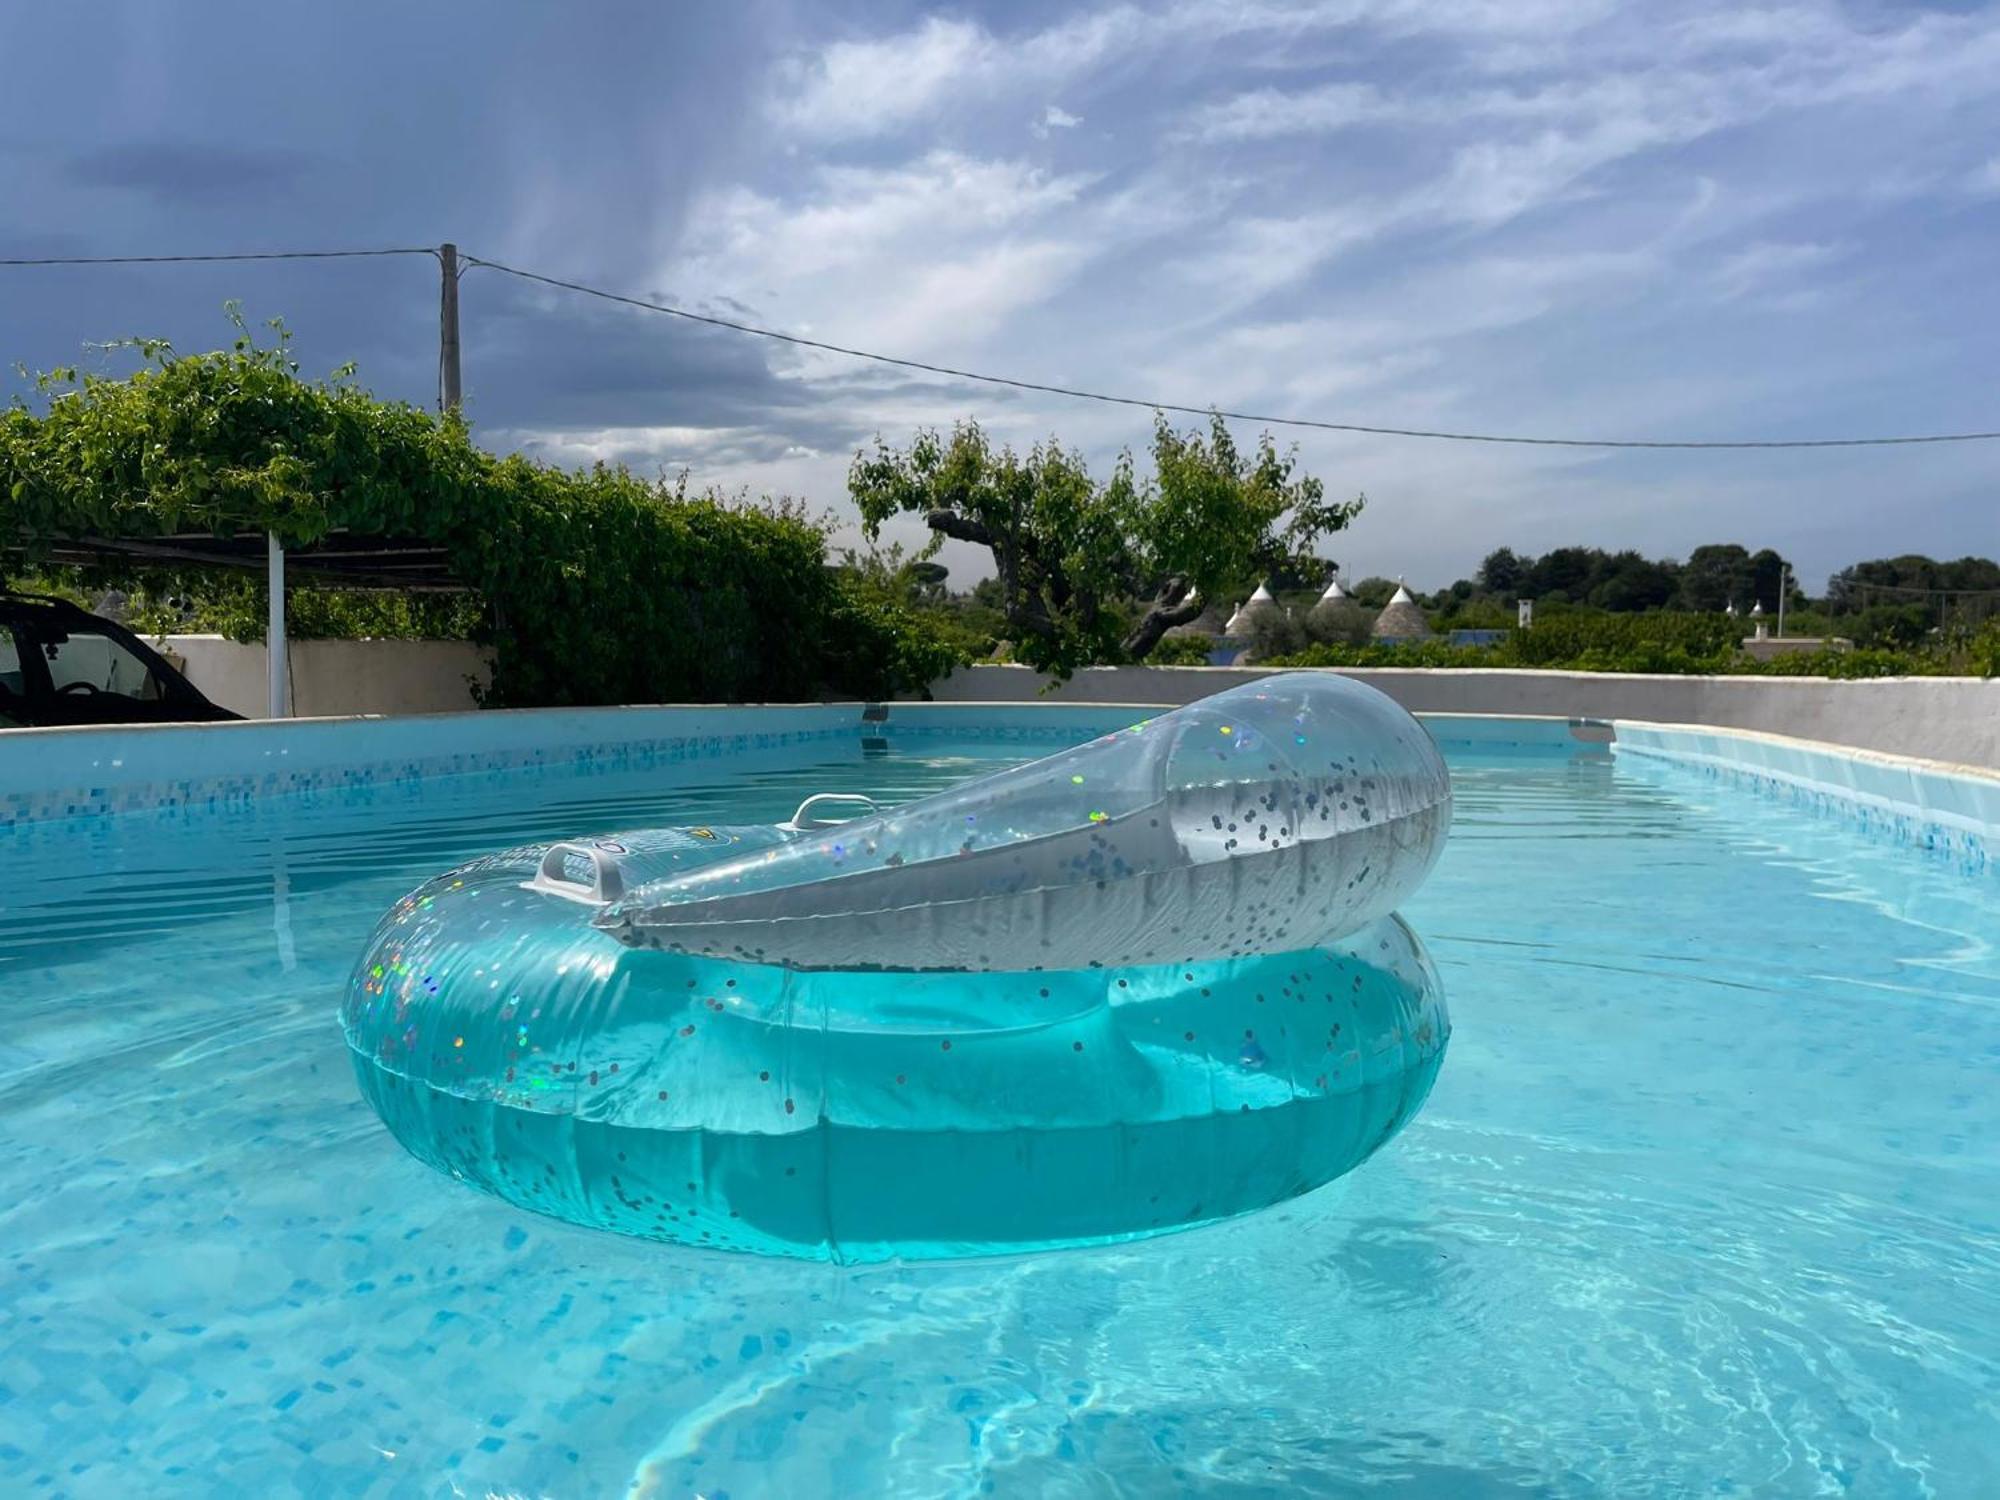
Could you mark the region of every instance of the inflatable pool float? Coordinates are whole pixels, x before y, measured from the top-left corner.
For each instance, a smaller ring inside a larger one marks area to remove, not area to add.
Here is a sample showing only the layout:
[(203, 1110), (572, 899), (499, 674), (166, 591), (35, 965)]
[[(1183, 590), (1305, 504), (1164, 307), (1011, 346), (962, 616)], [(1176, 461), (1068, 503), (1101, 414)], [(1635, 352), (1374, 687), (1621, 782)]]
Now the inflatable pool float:
[(814, 797), (786, 825), (655, 830), (494, 853), (428, 882), (384, 915), (349, 983), (342, 1019), (362, 1089), (396, 1137), (421, 1160), (519, 1205), (573, 1221), (681, 1243), (841, 1261), (948, 1258), (1128, 1239), (1208, 1223), (1306, 1193), (1360, 1164), (1416, 1112), (1431, 1085), (1450, 1029), (1435, 973), (1416, 935), (1393, 913), (1433, 865), (1450, 822), (1450, 786), (1441, 757), (1421, 726), (1375, 689), (1332, 675), (1299, 673), (1254, 682), (1053, 756), (881, 813), (858, 797)]

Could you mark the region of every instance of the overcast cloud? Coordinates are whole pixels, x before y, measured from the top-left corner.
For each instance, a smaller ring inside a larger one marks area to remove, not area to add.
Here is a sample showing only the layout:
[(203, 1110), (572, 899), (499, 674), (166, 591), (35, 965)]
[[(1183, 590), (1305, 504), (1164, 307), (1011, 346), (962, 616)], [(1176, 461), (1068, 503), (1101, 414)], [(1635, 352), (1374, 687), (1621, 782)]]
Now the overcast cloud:
[[(907, 357), (1161, 399), (1375, 424), (1604, 437), (1812, 437), (1997, 428), (2000, 9), (1962, 6), (1577, 0), (1193, 0), (1093, 6), (543, 5), (15, 6), (1, 19), (0, 256), (458, 243), (497, 260)], [(1149, 436), (1146, 413), (966, 385), (743, 338), (472, 271), (464, 283), (466, 404), (483, 442), (568, 462), (604, 457), (844, 507), (844, 468), (858, 444), (973, 415), (1016, 444), (1056, 433), (1103, 463)], [(1350, 570), (1444, 584), (1492, 548), (1587, 543), (1672, 555), (1714, 539), (1779, 547), (1809, 578), (1862, 555), (1999, 551), (1992, 446), (1791, 454), (1590, 454), (1300, 433), (1302, 458), (1335, 492), (1367, 491), (1369, 511), (1332, 549)], [(415, 259), (225, 267), (0, 271), (0, 353), (33, 367), (78, 360), (90, 342), (143, 332), (195, 349), (224, 341), (223, 299), (288, 320), (309, 371), (352, 359), (378, 392), (429, 402), (435, 393), (435, 268)], [(978, 554), (947, 555), (967, 581)]]

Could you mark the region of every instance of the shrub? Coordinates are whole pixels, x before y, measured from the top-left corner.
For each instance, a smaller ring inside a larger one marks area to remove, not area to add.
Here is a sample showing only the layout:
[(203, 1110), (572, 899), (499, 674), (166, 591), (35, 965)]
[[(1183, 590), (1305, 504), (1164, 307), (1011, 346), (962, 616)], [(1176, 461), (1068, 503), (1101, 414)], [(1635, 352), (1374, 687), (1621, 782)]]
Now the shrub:
[(1726, 615), (1666, 612), (1615, 614), (1572, 608), (1539, 617), (1535, 625), (1490, 648), (1454, 648), (1441, 641), (1393, 647), (1320, 643), (1272, 662), (1276, 665), (1355, 667), (1523, 668), (1665, 674), (1717, 674), (1823, 676), (1846, 679), (1910, 675), (2000, 675), (2000, 622), (1935, 638), (1919, 649), (1868, 648), (1791, 653), (1761, 662), (1740, 651), (1744, 620)]
[(1305, 631), (1289, 614), (1274, 610), (1259, 614), (1252, 625), (1250, 647), (1252, 660), (1260, 661), (1282, 657), (1303, 649), (1307, 643)]
[(1165, 636), (1155, 645), (1145, 658), (1145, 665), (1207, 665), (1216, 645), (1210, 638), (1198, 636)]
[(1369, 642), (1373, 619), (1371, 613), (1353, 599), (1337, 603), (1313, 606), (1305, 616), (1303, 628), (1309, 641), (1316, 644), (1359, 645)]
[(1738, 650), (1743, 631), (1741, 620), (1722, 614), (1664, 612), (1616, 614), (1587, 611), (1567, 611), (1540, 618), (1528, 629), (1514, 631), (1501, 650), (1511, 658), (1510, 665), (1554, 667), (1568, 665), (1581, 670), (1652, 672), (1721, 671)]

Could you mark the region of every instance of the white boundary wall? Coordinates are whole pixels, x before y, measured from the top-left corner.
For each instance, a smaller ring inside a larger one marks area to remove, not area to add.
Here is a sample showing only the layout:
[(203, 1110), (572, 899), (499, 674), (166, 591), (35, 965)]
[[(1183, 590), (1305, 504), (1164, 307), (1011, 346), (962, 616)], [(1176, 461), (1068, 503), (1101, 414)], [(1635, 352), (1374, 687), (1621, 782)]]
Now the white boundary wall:
[[(378, 639), (374, 640), (294, 640), (289, 643), (292, 713), (298, 717), (452, 712), (477, 708), (470, 682), (491, 683), (491, 660), (485, 649), (465, 641)], [(218, 635), (173, 635), (148, 640), (157, 649), (184, 662), (183, 673), (211, 702), (247, 717), (264, 718), (269, 710), (265, 644), (232, 642)]]
[[(1710, 677), (1516, 670), (1370, 668), (1338, 670), (1384, 690), (1414, 712), (1607, 719), (1745, 729), (1863, 749), (2000, 769), (2000, 679), (1919, 677), (1848, 681), (1798, 677)], [(291, 643), (293, 711), (299, 717), (428, 714), (475, 708), (471, 682), (490, 683), (491, 661), (484, 649), (463, 641), (311, 640)], [(1127, 667), (1086, 669), (1058, 688), (1027, 667), (993, 665), (962, 668), (932, 688), (937, 701), (1003, 703), (1059, 702), (1174, 706), (1268, 673), (1262, 669), (1229, 667)], [(265, 647), (201, 635), (167, 636), (164, 648), (185, 660), (188, 678), (215, 702), (250, 717), (262, 717), (266, 705)]]
[[(1413, 712), (1609, 719), (1746, 729), (1876, 751), (1987, 768), (2000, 768), (2000, 679), (1922, 677), (1845, 681), (1799, 677), (1711, 677), (1512, 670), (1370, 668), (1337, 670), (1383, 690)], [(1049, 681), (1025, 667), (994, 665), (963, 668), (932, 688), (938, 701), (1134, 703), (1173, 706), (1270, 673), (1262, 669), (1229, 667), (1128, 667), (1087, 669), (1044, 693)]]

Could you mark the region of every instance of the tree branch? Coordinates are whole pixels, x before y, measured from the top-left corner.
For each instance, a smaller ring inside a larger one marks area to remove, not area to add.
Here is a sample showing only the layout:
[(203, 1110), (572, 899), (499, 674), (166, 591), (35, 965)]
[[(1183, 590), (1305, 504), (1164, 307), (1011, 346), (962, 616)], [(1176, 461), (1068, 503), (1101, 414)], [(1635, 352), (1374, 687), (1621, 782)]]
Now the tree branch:
[(983, 523), (948, 509), (937, 509), (928, 513), (926, 520), (931, 529), (952, 538), (988, 547), (998, 553), (1001, 549), (993, 532)]
[(1202, 612), (1204, 605), (1191, 591), (1185, 578), (1175, 574), (1166, 581), (1149, 610), (1123, 642), (1123, 651), (1132, 660), (1141, 660), (1156, 646), (1167, 630), (1194, 621)]
[(928, 511), (926, 520), (931, 529), (952, 538), (987, 547), (993, 554), (1002, 586), (1008, 623), (1018, 634), (1025, 633), (1052, 640), (1058, 629), (1040, 592), (1039, 548), (1031, 536), (998, 532), (981, 521), (947, 508)]

